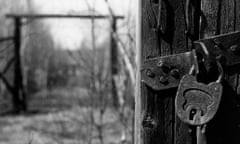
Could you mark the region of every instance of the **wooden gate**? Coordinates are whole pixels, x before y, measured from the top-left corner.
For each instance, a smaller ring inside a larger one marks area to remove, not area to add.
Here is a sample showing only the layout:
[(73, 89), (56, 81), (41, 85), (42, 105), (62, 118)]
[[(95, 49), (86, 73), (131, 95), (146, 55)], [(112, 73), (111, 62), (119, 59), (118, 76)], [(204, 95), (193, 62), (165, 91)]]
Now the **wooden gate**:
[[(135, 105), (135, 144), (192, 144), (196, 143), (195, 130), (179, 120), (175, 113), (174, 102), (177, 88), (173, 88), (157, 91), (146, 86), (142, 81), (141, 68), (145, 60), (161, 56), (170, 55), (185, 52), (191, 50), (192, 42), (196, 40), (230, 32), (236, 31), (240, 29), (240, 1), (236, 0), (151, 0), (138, 0), (138, 16), (137, 27), (138, 31), (137, 36), (137, 46), (138, 50), (137, 54), (138, 66)], [(228, 70), (225, 77), (222, 100), (218, 111), (214, 118), (207, 124), (206, 135), (208, 144), (239, 144), (240, 142), (240, 92), (240, 80), (239, 75), (240, 69), (239, 64)], [(167, 83), (167, 79), (163, 78), (159, 81)]]

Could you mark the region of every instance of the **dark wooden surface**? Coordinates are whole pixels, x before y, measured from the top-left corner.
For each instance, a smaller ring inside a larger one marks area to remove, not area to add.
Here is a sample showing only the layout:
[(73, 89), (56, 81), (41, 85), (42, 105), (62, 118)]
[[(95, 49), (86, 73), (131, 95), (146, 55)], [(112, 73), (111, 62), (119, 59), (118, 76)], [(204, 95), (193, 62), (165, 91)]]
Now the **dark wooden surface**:
[[(181, 122), (175, 115), (174, 102), (176, 91), (176, 89), (170, 89), (166, 91), (162, 91), (158, 92), (153, 90), (145, 85), (142, 82), (138, 88), (140, 92), (136, 99), (136, 130), (135, 137), (136, 135), (135, 144), (154, 144), (158, 143), (165, 144), (191, 144), (191, 135), (189, 127)], [(142, 34), (140, 38), (141, 44), (140, 54), (141, 64), (145, 60), (150, 58), (184, 52), (188, 50), (186, 46), (185, 28), (184, 13), (184, 2), (177, 0), (163, 0), (159, 2), (158, 1), (142, 0), (141, 17), (141, 32)], [(161, 14), (159, 23), (157, 23), (158, 19), (159, 10), (161, 10), (160, 14)], [(157, 31), (160, 29), (162, 32)], [(141, 76), (138, 78), (141, 79)]]
[[(139, 18), (139, 23), (141, 23), (138, 34), (139, 34), (138, 43), (139, 48), (138, 57), (139, 62), (137, 79), (136, 100), (135, 144), (155, 144), (159, 143), (164, 144), (190, 144), (195, 143), (194, 134), (194, 130), (185, 124), (184, 124), (175, 116), (174, 99), (175, 99), (176, 89), (170, 89), (163, 91), (156, 92), (141, 82), (141, 76), (139, 72), (143, 61), (150, 58), (184, 52), (190, 49), (191, 43), (190, 38), (186, 42), (185, 31), (185, 18), (184, 13), (185, 1), (177, 0), (140, 0)], [(196, 1), (193, 2), (195, 9), (190, 9), (190, 24), (194, 25), (191, 30), (194, 35), (193, 39), (203, 38), (224, 33), (236, 31), (240, 29), (240, 2), (237, 0), (201, 0), (201, 11), (196, 12), (197, 8), (200, 8), (200, 4)], [(206, 133), (207, 137), (207, 142), (210, 144), (240, 144), (240, 117), (239, 109), (240, 111), (240, 85), (239, 75), (240, 73), (240, 66), (238, 73), (224, 75), (226, 79), (223, 83), (224, 87), (222, 101), (219, 110), (213, 120), (208, 124)], [(196, 24), (198, 16), (201, 16), (201, 20), (198, 27)], [(159, 24), (157, 24), (158, 19), (156, 18), (159, 13), (161, 14)], [(157, 25), (164, 32), (159, 34), (159, 33)]]
[[(239, 86), (238, 82), (240, 69), (237, 73), (225, 73), (225, 79), (226, 79), (223, 83), (224, 86), (222, 99), (219, 110), (213, 120), (208, 124), (206, 134), (208, 143), (215, 144), (240, 144), (239, 117), (240, 115), (238, 106), (239, 104), (239, 95), (237, 95), (237, 89)], [(204, 25), (201, 30), (202, 38), (205, 38), (211, 36), (222, 34), (239, 30), (239, 10), (240, 6), (238, 0), (218, 0), (220, 1), (212, 0), (202, 0), (202, 8), (204, 19), (207, 20), (203, 22)]]

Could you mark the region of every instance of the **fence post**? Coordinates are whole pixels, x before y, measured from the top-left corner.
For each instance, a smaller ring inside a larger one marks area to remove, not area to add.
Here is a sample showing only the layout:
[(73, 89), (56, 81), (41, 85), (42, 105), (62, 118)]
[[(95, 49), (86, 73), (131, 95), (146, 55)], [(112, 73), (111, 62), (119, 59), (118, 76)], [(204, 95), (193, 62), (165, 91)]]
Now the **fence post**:
[[(189, 49), (188, 45), (191, 44), (185, 34), (186, 29), (185, 13), (185, 1), (171, 0), (138, 0), (137, 42), (137, 76), (135, 98), (135, 144), (190, 144), (192, 143), (192, 135), (195, 133), (191, 133), (189, 126), (183, 123), (176, 117), (174, 104), (175, 102), (176, 88), (160, 91), (155, 91), (144, 84), (141, 80), (141, 67), (146, 60), (161, 56), (174, 54), (188, 51)], [(192, 23), (195, 20), (190, 19)]]
[(21, 18), (17, 17), (15, 17), (14, 20), (14, 24), (15, 28), (14, 33), (14, 55), (15, 59), (14, 72), (14, 84), (13, 88), (14, 92), (13, 99), (14, 110), (17, 112), (22, 112), (26, 111), (27, 107), (26, 106), (26, 100), (23, 85), (22, 67), (21, 64)]
[(113, 105), (116, 107), (118, 107), (119, 103), (118, 102), (118, 95), (116, 81), (115, 83), (114, 76), (116, 76), (118, 74), (119, 68), (120, 64), (119, 66), (118, 53), (117, 44), (115, 36), (117, 31), (117, 25), (116, 27), (117, 21), (117, 20), (113, 15), (111, 18), (111, 23), (110, 40), (110, 61), (111, 65), (110, 63), (111, 79), (111, 89), (113, 101)]

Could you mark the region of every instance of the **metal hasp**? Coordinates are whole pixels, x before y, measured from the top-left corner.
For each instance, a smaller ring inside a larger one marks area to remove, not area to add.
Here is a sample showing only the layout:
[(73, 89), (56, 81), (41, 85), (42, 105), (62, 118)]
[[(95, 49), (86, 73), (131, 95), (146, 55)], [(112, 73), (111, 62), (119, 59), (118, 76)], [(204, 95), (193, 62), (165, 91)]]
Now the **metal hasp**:
[(206, 67), (210, 66), (210, 63), (218, 60), (224, 67), (233, 65), (240, 64), (240, 32), (234, 32), (232, 33), (224, 34), (204, 39), (200, 40), (194, 42), (194, 48), (195, 50), (187, 52), (174, 55), (167, 56), (148, 59), (144, 61), (142, 67), (141, 65), (141, 70), (142, 82), (154, 90), (160, 90), (172, 88), (177, 87), (182, 77), (190, 71), (193, 66), (197, 72), (198, 70), (198, 64), (199, 58), (203, 59)]
[(230, 33), (219, 35), (212, 37), (200, 40), (194, 42), (194, 48), (195, 48), (197, 53), (200, 54), (202, 54), (203, 57), (207, 62), (217, 60), (215, 59), (220, 60), (221, 63), (226, 66), (232, 66), (238, 64), (240, 64), (240, 32), (232, 32), (234, 33)]
[(198, 67), (196, 55), (194, 49), (193, 51), (167, 56), (148, 59), (144, 61), (142, 66), (141, 68), (142, 82), (154, 90), (160, 90), (172, 88), (177, 87), (183, 75), (190, 72), (193, 67), (197, 71), (198, 71)]

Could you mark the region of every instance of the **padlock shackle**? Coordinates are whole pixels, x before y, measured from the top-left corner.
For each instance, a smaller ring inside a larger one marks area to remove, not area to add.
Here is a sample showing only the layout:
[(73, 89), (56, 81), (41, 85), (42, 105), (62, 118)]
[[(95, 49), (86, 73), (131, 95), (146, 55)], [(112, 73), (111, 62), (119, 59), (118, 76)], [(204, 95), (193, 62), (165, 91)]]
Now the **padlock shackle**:
[(193, 75), (193, 74), (195, 70), (195, 65), (192, 65), (189, 71), (189, 74), (192, 75)]
[[(222, 66), (220, 62), (217, 60), (216, 59), (217, 68), (218, 66), (219, 75), (218, 79), (216, 81), (217, 83), (221, 83), (223, 79), (224, 75), (224, 71)], [(200, 44), (202, 49), (204, 53), (207, 57), (210, 57), (209, 51), (208, 50), (205, 44), (206, 43), (204, 43), (200, 41), (196, 42)], [(190, 70), (189, 74), (193, 75), (192, 74), (192, 71)]]
[(217, 59), (216, 63), (218, 67), (219, 75), (219, 76), (216, 82), (219, 83), (221, 83), (223, 79), (224, 73), (224, 72), (223, 68), (221, 64)]
[[(195, 61), (195, 62), (191, 67), (188, 73), (188, 74), (193, 75), (194, 73), (197, 74), (199, 73), (199, 69), (197, 60)], [(194, 59), (197, 59), (196, 53), (196, 51), (194, 50), (192, 50), (194, 57)]]

